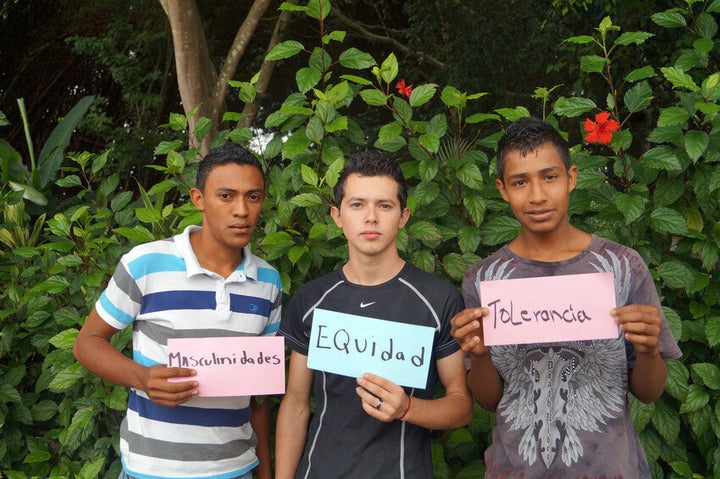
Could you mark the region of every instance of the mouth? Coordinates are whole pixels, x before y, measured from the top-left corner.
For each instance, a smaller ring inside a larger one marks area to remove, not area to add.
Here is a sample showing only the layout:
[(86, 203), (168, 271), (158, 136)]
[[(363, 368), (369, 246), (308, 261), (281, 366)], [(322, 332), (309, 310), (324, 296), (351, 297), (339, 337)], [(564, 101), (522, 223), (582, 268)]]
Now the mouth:
[(377, 238), (381, 236), (381, 233), (377, 231), (371, 230), (367, 231), (364, 231), (359, 234), (364, 238), (373, 239)]
[(543, 221), (547, 219), (552, 215), (553, 211), (552, 209), (546, 209), (542, 210), (538, 210), (526, 211), (526, 216), (536, 221)]
[(236, 233), (242, 234), (246, 234), (252, 232), (254, 228), (254, 226), (249, 224), (235, 224), (228, 226), (230, 230)]

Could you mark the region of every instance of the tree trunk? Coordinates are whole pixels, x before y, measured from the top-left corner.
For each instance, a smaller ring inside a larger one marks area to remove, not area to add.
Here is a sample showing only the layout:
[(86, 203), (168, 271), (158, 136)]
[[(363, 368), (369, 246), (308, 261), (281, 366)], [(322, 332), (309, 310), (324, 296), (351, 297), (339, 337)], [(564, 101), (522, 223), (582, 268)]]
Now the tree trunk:
[[(260, 20), (270, 4), (271, 0), (255, 0), (238, 31), (219, 76), (215, 67), (211, 62), (200, 14), (195, 0), (159, 0), (169, 20), (172, 32), (179, 91), (186, 116), (197, 107), (197, 114), (188, 118), (189, 140), (191, 148), (199, 146), (201, 155), (206, 154), (218, 129), (225, 103), (225, 94), (227, 90), (227, 82), (234, 76), (239, 62)], [(194, 134), (198, 119), (202, 116), (211, 120), (211, 129), (204, 137), (201, 144), (197, 143)]]

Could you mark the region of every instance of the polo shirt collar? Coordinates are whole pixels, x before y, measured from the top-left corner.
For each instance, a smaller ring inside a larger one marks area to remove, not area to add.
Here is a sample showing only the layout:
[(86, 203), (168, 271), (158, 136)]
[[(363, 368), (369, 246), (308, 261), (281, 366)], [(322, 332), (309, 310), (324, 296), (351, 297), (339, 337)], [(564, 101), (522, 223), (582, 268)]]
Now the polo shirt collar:
[[(190, 243), (190, 233), (202, 229), (197, 225), (191, 225), (186, 227), (182, 233), (174, 237), (174, 241), (185, 262), (188, 277), (201, 274), (206, 274), (205, 270), (199, 263)], [(228, 280), (239, 273), (241, 280), (247, 277), (248, 279), (257, 280), (258, 274), (258, 268), (256, 260), (247, 244), (243, 249), (243, 260)]]

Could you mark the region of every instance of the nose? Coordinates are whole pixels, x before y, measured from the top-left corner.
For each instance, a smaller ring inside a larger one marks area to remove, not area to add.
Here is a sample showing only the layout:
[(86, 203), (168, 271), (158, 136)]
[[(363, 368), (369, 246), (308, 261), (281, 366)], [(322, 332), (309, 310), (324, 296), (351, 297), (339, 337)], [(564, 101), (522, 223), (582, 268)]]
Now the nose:
[(233, 211), (233, 216), (243, 217), (247, 216), (249, 210), (246, 203), (245, 198), (240, 198), (234, 202)]
[(542, 184), (537, 182), (531, 182), (529, 186), (530, 186), (530, 192), (529, 201), (532, 203), (541, 203), (546, 201), (546, 195), (544, 191)]
[(368, 223), (374, 223), (376, 222), (377, 214), (376, 209), (373, 207), (369, 207), (371, 208), (367, 208), (366, 221)]

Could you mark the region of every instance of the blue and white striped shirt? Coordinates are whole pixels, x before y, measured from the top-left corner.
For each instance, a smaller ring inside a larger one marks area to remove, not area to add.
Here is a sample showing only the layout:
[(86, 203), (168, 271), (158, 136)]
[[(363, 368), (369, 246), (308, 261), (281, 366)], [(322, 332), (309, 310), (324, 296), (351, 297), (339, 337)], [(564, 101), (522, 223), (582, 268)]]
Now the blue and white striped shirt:
[[(200, 266), (190, 244), (189, 235), (200, 227), (190, 226), (181, 234), (169, 239), (139, 245), (123, 256), (108, 286), (96, 303), (96, 311), (111, 326), (118, 329), (133, 325), (133, 358), (137, 363), (149, 366), (167, 363), (167, 338), (249, 336), (275, 336), (281, 316), (281, 282), (279, 273), (266, 262), (252, 254), (247, 246), (243, 250), (243, 261), (229, 277), (225, 278)], [(126, 417), (121, 428), (120, 446), (123, 464), (128, 474), (141, 479), (191, 478), (226, 479), (242, 475), (258, 465), (255, 453), (256, 440), (250, 424), (249, 397), (194, 398), (178, 407), (160, 406), (150, 401), (143, 391), (132, 389), (130, 393)]]

